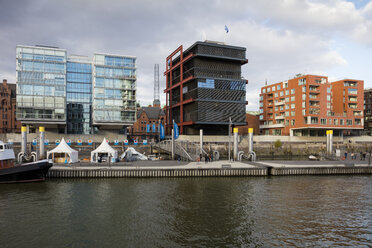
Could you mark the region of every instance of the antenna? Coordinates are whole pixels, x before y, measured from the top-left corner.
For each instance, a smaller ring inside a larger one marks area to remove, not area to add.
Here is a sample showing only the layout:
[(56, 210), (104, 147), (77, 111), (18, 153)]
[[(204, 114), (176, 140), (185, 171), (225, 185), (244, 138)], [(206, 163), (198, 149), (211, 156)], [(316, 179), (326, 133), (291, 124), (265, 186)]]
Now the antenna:
[(153, 106), (159, 106), (160, 108), (160, 104), (159, 89), (159, 64), (155, 64), (154, 67), (154, 97)]

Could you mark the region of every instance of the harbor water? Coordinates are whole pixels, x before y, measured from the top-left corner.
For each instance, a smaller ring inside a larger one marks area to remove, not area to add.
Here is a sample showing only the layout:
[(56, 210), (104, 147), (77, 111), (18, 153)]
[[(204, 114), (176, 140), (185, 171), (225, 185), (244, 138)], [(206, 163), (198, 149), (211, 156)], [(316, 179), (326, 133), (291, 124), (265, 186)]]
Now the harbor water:
[(0, 184), (0, 247), (7, 247), (305, 247), (333, 247), (337, 246), (366, 247), (372, 245), (372, 176), (359, 176), (300, 176), (278, 177), (194, 178), (149, 178), (145, 179), (125, 178), (99, 179), (51, 179), (42, 183), (16, 184)]

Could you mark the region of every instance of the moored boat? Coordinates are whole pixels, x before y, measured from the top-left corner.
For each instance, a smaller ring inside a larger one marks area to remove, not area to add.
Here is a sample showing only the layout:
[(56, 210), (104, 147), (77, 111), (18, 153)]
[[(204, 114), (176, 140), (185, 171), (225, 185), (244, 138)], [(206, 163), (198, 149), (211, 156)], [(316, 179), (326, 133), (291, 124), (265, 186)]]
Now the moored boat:
[(47, 173), (49, 169), (53, 164), (46, 160), (42, 160), (28, 163), (20, 164), (14, 164), (15, 157), (14, 152), (11, 145), (0, 141), (0, 183), (8, 183), (25, 182), (44, 181)]

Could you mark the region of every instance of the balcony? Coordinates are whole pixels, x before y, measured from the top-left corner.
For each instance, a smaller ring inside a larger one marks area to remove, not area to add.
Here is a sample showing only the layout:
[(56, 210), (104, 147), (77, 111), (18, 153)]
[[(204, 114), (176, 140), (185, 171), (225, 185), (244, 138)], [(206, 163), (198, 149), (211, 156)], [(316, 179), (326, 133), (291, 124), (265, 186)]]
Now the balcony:
[(280, 116), (275, 116), (276, 121), (277, 120), (281, 120), (285, 118), (284, 115), (278, 115)]
[(276, 102), (275, 105), (276, 106), (284, 105), (286, 103), (283, 101), (278, 101), (280, 102)]
[(284, 124), (271, 124), (269, 125), (260, 125), (259, 128), (261, 129), (276, 128), (284, 128)]

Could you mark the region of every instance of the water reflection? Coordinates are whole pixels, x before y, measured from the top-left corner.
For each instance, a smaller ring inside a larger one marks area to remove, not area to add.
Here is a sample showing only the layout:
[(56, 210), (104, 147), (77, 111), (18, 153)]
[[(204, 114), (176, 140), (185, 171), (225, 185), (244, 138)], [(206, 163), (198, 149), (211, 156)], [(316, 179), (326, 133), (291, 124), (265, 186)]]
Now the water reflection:
[(45, 183), (35, 184), (0, 185), (0, 228), (7, 231), (0, 234), (1, 247), (16, 247), (21, 246), (36, 247), (212, 247), (333, 246), (369, 246), (372, 242), (372, 185), (371, 176), (309, 176), (303, 177), (237, 178), (119, 179), (65, 180), (51, 180)]

